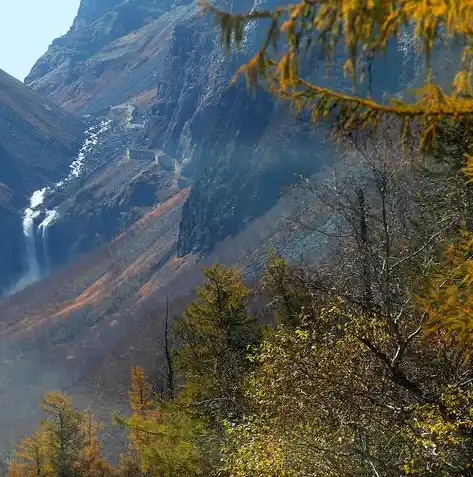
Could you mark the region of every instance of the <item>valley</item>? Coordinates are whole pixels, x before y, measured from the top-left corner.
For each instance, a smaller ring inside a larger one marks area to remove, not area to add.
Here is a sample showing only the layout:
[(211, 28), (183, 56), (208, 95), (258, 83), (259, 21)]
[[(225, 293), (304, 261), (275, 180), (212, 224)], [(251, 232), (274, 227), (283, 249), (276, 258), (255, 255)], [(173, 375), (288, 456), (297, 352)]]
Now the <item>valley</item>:
[[(0, 410), (0, 426), (0, 462), (9, 461), (14, 444), (39, 427), (42, 395), (53, 389), (67, 394), (80, 409), (89, 406), (102, 423), (97, 430), (104, 453), (115, 467), (102, 472), (91, 420), (86, 458), (97, 464), (90, 476), (163, 477), (226, 475), (231, 477), (338, 476), (338, 460), (322, 465), (290, 447), (307, 431), (309, 447), (315, 449), (320, 434), (328, 448), (338, 448), (343, 470), (361, 465), (353, 477), (412, 475), (398, 473), (410, 451), (423, 447), (414, 438), (405, 445), (403, 423), (438, 401), (431, 397), (448, 379), (470, 383), (470, 371), (443, 349), (439, 366), (432, 342), (424, 346), (420, 333), (431, 314), (416, 303), (444, 264), (443, 249), (467, 220), (470, 197), (458, 183), (458, 150), (448, 143), (439, 162), (437, 149), (422, 163), (418, 149), (399, 147), (406, 137), (415, 142), (423, 129), (410, 118), (429, 121), (457, 100), (467, 102), (461, 94), (422, 116), (424, 104), (406, 107), (399, 98), (413, 98), (412, 87), (422, 82), (427, 61), (419, 52), (415, 30), (408, 23), (383, 43), (383, 55), (368, 58), (359, 72), (341, 43), (317, 51), (297, 49), (298, 66), (317, 87), (303, 91), (304, 82), (292, 83), (290, 66), (267, 78), (275, 64), (259, 55), (261, 45), (270, 45), (258, 20), (280, 22), (280, 16), (263, 13), (281, 6), (276, 0), (224, 0), (205, 9), (190, 0), (83, 0), (68, 32), (53, 41), (22, 83), (0, 72)], [(369, 447), (362, 431), (371, 427), (371, 389), (382, 429), (373, 424), (381, 452), (395, 441), (401, 457), (384, 473), (375, 470), (380, 462), (351, 447)], [(445, 47), (436, 48), (434, 70), (442, 85), (458, 50), (447, 56)], [(243, 465), (222, 443), (225, 432), (245, 457)], [(295, 27), (289, 18), (271, 44), (276, 48)], [(402, 127), (381, 114), (399, 107)], [(231, 81), (236, 70), (245, 63), (246, 80)], [(250, 18), (226, 16), (225, 10), (249, 12)], [(454, 421), (446, 409), (458, 396), (437, 407)], [(372, 129), (381, 131), (384, 142), (372, 140)], [(287, 471), (273, 473), (273, 459)], [(69, 407), (56, 395), (52, 405)], [(313, 8), (308, 1), (294, 15)], [(275, 436), (267, 422), (276, 419)], [(463, 134), (463, 122), (451, 135)], [(159, 472), (146, 459), (164, 466)], [(357, 427), (355, 415), (365, 427)]]
[[(288, 242), (278, 236), (284, 225), (278, 221), (267, 228), (265, 216), (278, 202), (282, 189), (333, 160), (334, 149), (321, 131), (313, 132), (289, 111), (277, 112), (271, 99), (263, 94), (253, 99), (243, 86), (228, 87), (232, 69), (219, 42), (214, 41), (212, 24), (198, 15), (195, 4), (180, 3), (160, 9), (141, 1), (135, 6), (121, 1), (106, 7), (102, 14), (90, 15), (88, 2), (84, 0), (70, 33), (55, 41), (26, 79), (27, 86), (58, 105), (67, 117), (81, 125), (81, 134), (60, 168), (32, 185), (17, 203), (16, 270), (6, 274), (0, 307), (3, 371), (9, 391), (0, 393), (0, 402), (6, 404), (27, 385), (30, 390), (22, 407), (25, 413), (21, 421), (0, 416), (4, 437), (10, 439), (32, 429), (35, 422), (37, 398), (49, 388), (63, 389), (86, 400), (94, 399), (95, 391), (88, 384), (102, 374), (111, 358), (117, 371), (100, 388), (101, 409), (121, 403), (113, 389), (128, 379), (129, 367), (140, 358), (148, 362), (162, 342), (162, 320), (149, 322), (150, 311), (162, 306), (165, 297), (173, 301), (176, 316), (202, 280), (201, 267), (216, 260), (240, 264), (249, 271), (264, 264), (265, 249)], [(13, 389), (13, 369), (34, 369), (23, 375)], [(314, 160), (313, 149), (323, 142), (328, 149)], [(125, 339), (131, 351), (113, 358)], [(107, 33), (108, 23), (115, 14), (116, 33)], [(98, 43), (89, 44), (91, 31), (98, 31)], [(153, 336), (155, 345), (137, 346), (145, 338), (147, 344)], [(128, 18), (130, 8), (136, 17)]]

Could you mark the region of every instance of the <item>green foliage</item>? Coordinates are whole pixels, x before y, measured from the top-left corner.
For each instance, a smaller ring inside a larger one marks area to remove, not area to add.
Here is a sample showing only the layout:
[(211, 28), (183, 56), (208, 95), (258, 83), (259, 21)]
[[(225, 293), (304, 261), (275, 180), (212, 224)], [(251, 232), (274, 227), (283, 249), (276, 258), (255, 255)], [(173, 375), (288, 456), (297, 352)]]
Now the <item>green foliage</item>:
[(146, 416), (134, 413), (129, 419), (121, 420), (132, 432), (130, 447), (121, 457), (121, 472), (126, 475), (146, 475), (153, 476), (158, 475), (164, 477), (196, 476), (206, 475), (207, 469), (207, 464), (197, 444), (198, 440), (204, 436), (204, 426), (187, 412), (174, 404), (166, 404), (161, 402), (156, 404), (152, 413)]
[(254, 402), (255, 413), (236, 426), (228, 428), (229, 441), (224, 450), (225, 469), (231, 476), (341, 476), (358, 476), (371, 475), (396, 476), (412, 473), (416, 475), (467, 475), (471, 460), (471, 418), (473, 410), (473, 397), (471, 384), (464, 388), (457, 383), (444, 387), (438, 381), (439, 398), (423, 396), (424, 391), (417, 392), (396, 376), (383, 371), (385, 364), (359, 336), (361, 330), (375, 339), (379, 348), (389, 345), (389, 335), (386, 331), (371, 329), (364, 318), (346, 314), (342, 302), (336, 306), (319, 309), (318, 324), (304, 323), (303, 327), (295, 329), (281, 326), (269, 334), (254, 357), (257, 366), (249, 381), (247, 390)]
[(79, 477), (104, 477), (112, 474), (112, 468), (101, 454), (101, 446), (97, 438), (98, 426), (89, 411), (82, 412), (73, 408), (70, 400), (66, 395), (56, 392), (52, 392), (45, 395), (43, 402), (43, 409), (47, 416), (41, 423), (40, 430), (25, 439), (18, 449), (10, 466), (9, 475), (17, 477), (24, 476)]
[[(132, 477), (224, 476), (229, 477), (398, 477), (404, 475), (443, 477), (473, 477), (473, 366), (471, 349), (473, 330), (472, 201), (473, 163), (472, 136), (473, 0), (327, 0), (323, 2), (303, 0), (271, 11), (256, 10), (244, 15), (231, 14), (204, 3), (220, 22), (226, 47), (242, 43), (247, 22), (263, 19), (270, 20), (266, 39), (254, 57), (236, 73), (245, 75), (251, 87), (260, 82), (279, 97), (291, 101), (298, 109), (311, 108), (313, 121), (332, 115), (343, 133), (368, 129), (376, 141), (357, 150), (365, 160), (361, 181), (351, 176), (334, 188), (335, 195), (322, 203), (343, 222), (328, 265), (296, 268), (273, 253), (260, 282), (277, 325), (262, 332), (248, 306), (254, 292), (245, 285), (238, 270), (217, 265), (204, 271), (206, 281), (175, 328), (181, 344), (175, 352), (175, 362), (181, 384), (178, 394), (167, 401), (157, 398), (142, 368), (133, 368), (130, 394), (130, 416), (115, 419), (129, 429), (129, 441), (115, 470), (102, 457), (96, 424), (89, 413), (75, 410), (66, 396), (53, 392), (44, 398), (45, 419), (38, 431), (24, 440), (10, 466), (9, 476), (94, 477), (113, 475)], [(357, 93), (358, 84), (371, 81), (371, 67), (375, 58), (386, 51), (389, 42), (409, 31), (422, 43), (428, 64), (424, 82), (414, 103), (395, 99), (384, 102)], [(331, 62), (342, 43), (345, 53), (344, 72), (352, 78), (354, 91), (350, 93), (323, 86), (302, 76), (301, 59), (311, 47), (319, 47), (326, 61)], [(429, 61), (441, 42), (457, 41), (463, 53), (448, 91), (436, 84)], [(422, 151), (431, 150), (436, 160), (408, 170), (405, 158), (391, 157), (387, 137), (382, 148), (375, 133), (388, 124), (390, 133), (405, 146), (417, 143)], [(400, 121), (399, 134), (392, 129), (392, 118)]]
[[(185, 383), (177, 397), (169, 401), (162, 400), (154, 394), (142, 368), (132, 368), (129, 417), (116, 416), (116, 420), (129, 429), (129, 443), (122, 455), (118, 469), (112, 470), (100, 456), (95, 427), (89, 414), (74, 410), (64, 395), (52, 394), (45, 399), (45, 409), (50, 417), (42, 423), (41, 430), (25, 440), (10, 467), (11, 477), (40, 475), (69, 476), (177, 477), (182, 476), (277, 477), (334, 476), (362, 477), (373, 475), (392, 477), (415, 475), (439, 477), (472, 475), (473, 449), (473, 374), (471, 364), (454, 348), (422, 339), (422, 333), (409, 331), (411, 316), (407, 313), (395, 334), (388, 318), (355, 305), (341, 296), (312, 293), (314, 285), (306, 271), (294, 268), (281, 258), (272, 255), (263, 278), (264, 288), (279, 322), (276, 328), (266, 328), (259, 343), (255, 343), (256, 325), (248, 310), (249, 289), (242, 284), (240, 275), (234, 270), (218, 266), (206, 271), (207, 281), (199, 290), (199, 298), (190, 305), (178, 328), (183, 345), (176, 353)], [(406, 330), (410, 333), (406, 340), (402, 336)]]
[[(451, 162), (451, 150), (445, 150), (445, 146), (455, 147), (456, 151), (453, 155), (465, 162), (463, 172), (467, 184), (459, 187), (470, 190), (473, 174), (472, 124), (473, 110), (473, 32), (470, 25), (473, 14), (473, 0), (400, 0), (386, 1), (364, 0), (328, 0), (323, 2), (303, 0), (268, 10), (253, 9), (250, 13), (237, 14), (221, 10), (206, 0), (201, 5), (218, 20), (226, 47), (241, 43), (245, 27), (249, 22), (265, 20), (269, 23), (265, 40), (251, 60), (239, 68), (234, 79), (243, 74), (251, 87), (261, 83), (279, 98), (286, 99), (299, 110), (310, 109), (314, 121), (329, 117), (334, 119), (338, 130), (346, 138), (365, 130), (376, 146), (381, 136), (398, 137), (403, 148), (417, 145), (422, 153), (430, 152), (442, 161)], [(427, 293), (419, 301), (430, 319), (431, 331), (447, 342), (464, 344), (471, 339), (472, 332), (470, 255), (472, 222), (465, 207), (462, 219), (466, 237), (459, 246), (454, 242), (446, 251), (447, 266), (440, 273), (432, 274)], [(395, 98), (379, 101), (371, 97), (372, 69), (374, 60), (385, 53), (390, 43), (396, 42), (405, 34), (414, 43), (421, 44), (427, 65), (422, 84), (412, 102)], [(324, 86), (321, 81), (303, 65), (316, 48), (327, 65), (344, 56), (344, 73), (352, 78), (353, 89), (351, 93)], [(432, 56), (447, 52), (452, 58), (452, 80), (448, 87), (441, 86), (432, 69)], [(361, 83), (367, 83), (366, 93), (359, 93)], [(461, 201), (454, 206), (463, 208)]]
[(204, 271), (207, 281), (198, 291), (199, 298), (193, 301), (187, 309), (183, 318), (177, 325), (176, 332), (183, 345), (176, 351), (176, 361), (178, 368), (185, 377), (186, 382), (181, 398), (195, 402), (205, 414), (212, 419), (218, 415), (219, 419), (241, 414), (244, 404), (240, 395), (241, 380), (249, 363), (245, 356), (247, 348), (254, 342), (257, 334), (257, 328), (255, 320), (248, 310), (248, 301), (251, 292), (242, 282), (242, 278), (236, 270), (217, 265)]
[(297, 270), (289, 265), (285, 259), (272, 252), (269, 255), (267, 268), (262, 277), (262, 284), (265, 291), (270, 297), (270, 307), (274, 312), (277, 320), (281, 323), (296, 325), (300, 322), (301, 316), (312, 313), (311, 307), (312, 301), (310, 290), (306, 288), (307, 280), (302, 270)]
[(119, 474), (127, 477), (148, 476), (176, 477), (186, 475), (190, 477), (195, 476), (205, 475), (207, 468), (207, 464), (198, 446), (198, 441), (205, 435), (205, 428), (202, 423), (184, 408), (179, 401), (166, 402), (155, 396), (142, 368), (134, 367), (132, 371), (132, 384), (130, 394), (130, 406), (132, 410), (131, 416), (127, 418), (115, 415), (115, 420), (129, 429), (130, 435), (128, 448), (121, 456)]

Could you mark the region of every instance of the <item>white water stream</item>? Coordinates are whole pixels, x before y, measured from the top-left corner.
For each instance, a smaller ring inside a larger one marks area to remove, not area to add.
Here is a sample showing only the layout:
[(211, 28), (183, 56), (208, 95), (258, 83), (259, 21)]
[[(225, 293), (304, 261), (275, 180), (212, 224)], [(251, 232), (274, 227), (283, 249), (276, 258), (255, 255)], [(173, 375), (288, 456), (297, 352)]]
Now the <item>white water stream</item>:
[[(46, 196), (60, 189), (69, 182), (81, 176), (85, 169), (85, 161), (98, 142), (101, 135), (111, 127), (111, 121), (105, 120), (85, 131), (85, 139), (76, 157), (70, 166), (70, 171), (67, 177), (50, 187), (47, 187), (34, 191), (30, 199), (29, 207), (25, 209), (23, 217), (23, 232), (26, 255), (26, 268), (23, 275), (13, 288), (12, 292), (16, 292), (37, 281), (43, 276), (48, 275), (51, 270), (51, 264), (48, 235), (49, 227), (60, 218), (59, 213), (56, 209), (50, 210), (44, 209), (43, 204)], [(36, 229), (35, 219), (43, 214), (43, 219)], [(36, 236), (40, 236), (41, 246), (37, 246)], [(38, 250), (42, 256), (38, 257)]]

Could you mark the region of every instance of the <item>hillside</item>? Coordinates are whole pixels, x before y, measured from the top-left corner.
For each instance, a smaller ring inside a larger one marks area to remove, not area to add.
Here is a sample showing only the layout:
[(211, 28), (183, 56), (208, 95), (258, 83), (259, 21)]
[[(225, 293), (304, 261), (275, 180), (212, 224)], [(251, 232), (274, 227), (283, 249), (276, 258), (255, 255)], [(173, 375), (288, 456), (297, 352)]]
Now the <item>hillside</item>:
[(26, 207), (33, 191), (61, 177), (68, 169), (82, 139), (84, 127), (79, 120), (63, 111), (51, 102), (35, 93), (31, 89), (0, 70), (0, 221), (2, 229), (2, 246), (0, 250), (0, 289), (17, 277), (22, 265), (21, 260), (23, 256), (21, 221), (22, 209)]
[[(0, 215), (7, 239), (0, 270), (14, 282), (0, 301), (0, 473), (8, 460), (8, 476), (195, 477), (326, 477), (473, 476), (473, 300), (472, 221), (473, 143), (472, 0), (440, 1), (434, 6), (417, 0), (300, 2), (283, 6), (279, 0), (223, 0), (200, 7), (188, 0), (82, 0), (71, 28), (36, 62), (23, 85), (0, 75)], [(231, 80), (240, 65), (247, 78)], [(12, 448), (27, 432), (31, 435), (11, 454)]]
[[(83, 255), (52, 275), (0, 301), (0, 345), (1, 352), (0, 369), (3, 379), (0, 389), (0, 406), (11, 407), (15, 401), (18, 413), (8, 414), (0, 413), (0, 454), (10, 447), (7, 439), (17, 438), (33, 429), (37, 422), (39, 409), (36, 405), (42, 393), (55, 388), (66, 391), (85, 406), (91, 403), (106, 425), (105, 441), (107, 450), (113, 452), (119, 430), (111, 424), (110, 409), (126, 409), (127, 393), (122, 391), (128, 385), (130, 367), (137, 364), (145, 365), (159, 376), (163, 369), (163, 318), (165, 314), (165, 300), (168, 299), (173, 319), (181, 313), (202, 280), (202, 267), (218, 262), (238, 265), (250, 281), (264, 265), (268, 250), (273, 247), (290, 256), (295, 252), (297, 240), (283, 233), (287, 223), (281, 217), (295, 211), (300, 205), (299, 201), (282, 200), (276, 209), (251, 224), (243, 233), (221, 244), (203, 260), (191, 254), (181, 258), (176, 256), (180, 213), (190, 190), (183, 189), (144, 214), (142, 218), (126, 229), (108, 244)], [(314, 244), (321, 243), (321, 237), (308, 232), (297, 235), (299, 240), (305, 236)]]
[[(327, 123), (313, 128), (307, 115), (295, 115), (288, 105), (279, 103), (260, 89), (254, 96), (243, 83), (228, 85), (236, 67), (255, 50), (262, 33), (250, 27), (243, 50), (228, 58), (211, 19), (198, 15), (196, 6), (185, 1), (159, 3), (149, 0), (83, 0), (69, 33), (55, 40), (46, 54), (36, 63), (26, 81), (32, 88), (66, 110), (84, 116), (89, 125), (77, 174), (64, 180), (64, 173), (50, 178), (33, 227), (36, 233), (35, 247), (39, 271), (33, 284), (0, 302), (1, 327), (4, 344), (4, 371), (13, 390), (8, 396), (0, 394), (6, 405), (19, 393), (25, 414), (20, 423), (10, 416), (2, 416), (5, 428), (21, 431), (31, 425), (32, 414), (25, 410), (49, 386), (67, 390), (85, 398), (95, 398), (106, 408), (123, 398), (116, 395), (116, 383), (128, 380), (128, 367), (139, 359), (158, 367), (156, 345), (162, 338), (162, 305), (167, 295), (179, 313), (201, 279), (201, 266), (217, 261), (241, 266), (249, 280), (260, 270), (271, 245), (294, 257), (304, 248), (320, 245), (320, 237), (302, 248), (299, 236), (289, 233), (281, 214), (291, 208), (282, 197), (285, 188), (315, 174), (326, 174), (341, 155), (329, 137)], [(378, 93), (406, 85), (400, 71), (388, 77), (378, 64), (383, 79)], [(15, 378), (11, 363), (16, 362), (32, 380), (30, 395), (22, 395), (26, 383)], [(348, 84), (337, 65), (331, 80), (344, 87)], [(244, 11), (260, 5), (247, 0), (237, 6)], [(400, 54), (394, 46), (389, 52), (396, 61)], [(96, 138), (94, 127), (102, 132)]]
[(135, 99), (146, 103), (155, 93), (157, 78), (162, 67), (163, 61), (171, 42), (172, 33), (175, 25), (196, 13), (196, 8), (192, 1), (182, 0), (178, 2), (143, 0), (138, 1), (120, 0), (90, 2), (83, 0), (73, 25), (68, 33), (54, 41), (48, 51), (35, 65), (25, 81), (29, 85), (69, 111), (94, 114), (120, 102)]

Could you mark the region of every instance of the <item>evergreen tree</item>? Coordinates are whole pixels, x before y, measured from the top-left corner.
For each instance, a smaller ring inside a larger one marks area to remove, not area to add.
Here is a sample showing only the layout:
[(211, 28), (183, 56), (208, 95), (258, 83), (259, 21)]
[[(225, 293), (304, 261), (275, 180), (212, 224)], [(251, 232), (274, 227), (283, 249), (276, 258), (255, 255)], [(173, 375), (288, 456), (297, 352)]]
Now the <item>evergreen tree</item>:
[(177, 367), (187, 380), (180, 399), (188, 399), (209, 418), (219, 421), (238, 417), (244, 410), (244, 401), (241, 391), (242, 379), (249, 365), (246, 355), (247, 349), (257, 338), (257, 327), (255, 319), (248, 310), (248, 300), (251, 292), (242, 282), (241, 276), (236, 270), (217, 265), (204, 271), (207, 281), (198, 291), (199, 297), (191, 303), (177, 326), (177, 333), (183, 345), (176, 351)]
[(72, 407), (71, 400), (65, 395), (58, 392), (52, 392), (45, 395), (43, 399), (43, 409), (47, 416), (41, 423), (40, 430), (25, 439), (18, 449), (10, 466), (9, 475), (65, 477), (103, 477), (112, 475), (112, 468), (101, 454), (101, 446), (97, 438), (98, 426), (89, 411), (82, 412)]
[(27, 437), (26, 437), (18, 448), (15, 454), (15, 458), (12, 462), (9, 469), (8, 474), (9, 477), (39, 477), (46, 476), (48, 471), (47, 462), (45, 452), (45, 437), (44, 432), (38, 431)]
[(194, 477), (204, 475), (207, 468), (206, 463), (197, 445), (197, 441), (202, 436), (204, 429), (201, 423), (188, 412), (181, 408), (179, 402), (166, 402), (153, 395), (151, 386), (142, 368), (134, 367), (132, 371), (132, 385), (130, 395), (131, 416), (127, 419), (116, 416), (118, 421), (130, 429), (130, 440), (128, 449), (121, 456), (119, 474), (125, 477), (152, 477), (156, 476), (165, 477), (179, 477), (183, 475)]

